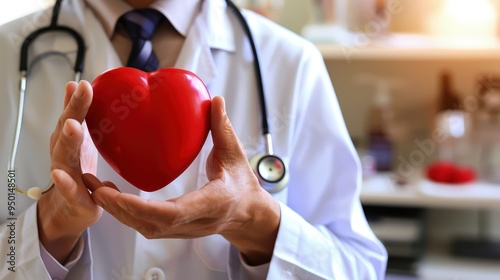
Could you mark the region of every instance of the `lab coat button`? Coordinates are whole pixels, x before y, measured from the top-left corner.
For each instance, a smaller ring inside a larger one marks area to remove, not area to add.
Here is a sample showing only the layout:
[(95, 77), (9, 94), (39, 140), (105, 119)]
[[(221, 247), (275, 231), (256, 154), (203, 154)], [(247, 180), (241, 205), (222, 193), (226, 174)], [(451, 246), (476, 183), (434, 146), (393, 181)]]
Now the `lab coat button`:
[(145, 275), (145, 279), (148, 280), (163, 280), (167, 277), (165, 277), (165, 273), (160, 268), (156, 267), (151, 267), (153, 268), (148, 269)]

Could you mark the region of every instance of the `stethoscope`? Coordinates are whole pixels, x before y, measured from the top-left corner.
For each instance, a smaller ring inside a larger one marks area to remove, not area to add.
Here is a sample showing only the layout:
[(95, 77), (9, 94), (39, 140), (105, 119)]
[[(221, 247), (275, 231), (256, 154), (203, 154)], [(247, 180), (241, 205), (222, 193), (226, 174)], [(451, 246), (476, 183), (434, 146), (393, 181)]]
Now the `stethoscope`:
[[(75, 81), (79, 82), (83, 71), (85, 52), (85, 44), (81, 35), (75, 30), (65, 26), (61, 26), (57, 24), (61, 4), (62, 0), (57, 0), (54, 6), (50, 25), (46, 27), (36, 30), (26, 37), (22, 45), (20, 57), (20, 96), (15, 131), (11, 153), (8, 165), (8, 177), (9, 189), (13, 189), (17, 192), (28, 196), (33, 199), (37, 200), (54, 186), (54, 182), (50, 181), (46, 188), (34, 187), (24, 190), (18, 187), (15, 180), (15, 162), (18, 148), (22, 125), (28, 73), (28, 50), (33, 41), (41, 35), (54, 31), (66, 33), (73, 37), (77, 44), (77, 55), (74, 67), (75, 77)], [(271, 193), (276, 193), (281, 191), (287, 186), (288, 180), (288, 173), (287, 166), (283, 160), (273, 152), (273, 142), (268, 123), (265, 97), (262, 76), (260, 68), (259, 58), (253, 38), (252, 34), (247, 22), (236, 5), (231, 0), (226, 0), (228, 7), (232, 9), (243, 28), (249, 41), (254, 59), (254, 70), (257, 82), (257, 86), (262, 120), (262, 131), (265, 143), (265, 153), (253, 156), (249, 161), (252, 168), (258, 179), (261, 186), (267, 191)], [(33, 64), (41, 58), (41, 56), (34, 59)]]

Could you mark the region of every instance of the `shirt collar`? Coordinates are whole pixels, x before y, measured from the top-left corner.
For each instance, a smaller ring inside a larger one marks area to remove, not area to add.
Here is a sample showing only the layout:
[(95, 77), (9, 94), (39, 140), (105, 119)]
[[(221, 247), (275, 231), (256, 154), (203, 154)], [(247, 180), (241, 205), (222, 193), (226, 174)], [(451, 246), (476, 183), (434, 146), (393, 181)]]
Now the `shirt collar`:
[(150, 6), (161, 12), (171, 23), (181, 35), (186, 36), (196, 17), (199, 14), (202, 0), (157, 0)]
[[(156, 0), (151, 6), (151, 7), (161, 12), (171, 23), (181, 35), (186, 36), (198, 13), (199, 13), (202, 0)], [(134, 9), (130, 5), (123, 0), (86, 0), (91, 9), (92, 9), (101, 23), (107, 35), (111, 38), (114, 32), (117, 23), (121, 15), (128, 11)]]

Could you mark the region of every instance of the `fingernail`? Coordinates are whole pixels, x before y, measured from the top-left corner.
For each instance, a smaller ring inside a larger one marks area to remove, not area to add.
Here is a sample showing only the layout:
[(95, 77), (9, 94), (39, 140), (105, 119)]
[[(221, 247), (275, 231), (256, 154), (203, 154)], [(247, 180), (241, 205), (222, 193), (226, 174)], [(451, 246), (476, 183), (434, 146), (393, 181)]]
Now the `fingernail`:
[(225, 100), (224, 98), (220, 99), (222, 100), (222, 112), (225, 113), (226, 113)]
[(70, 188), (67, 184), (61, 184), (60, 180), (60, 176), (62, 176), (63, 171), (59, 169), (55, 169), (51, 171), (51, 178), (56, 187), (57, 188), (64, 191)]
[(68, 120), (66, 120), (63, 126), (63, 134), (67, 137), (71, 137), (72, 135), (72, 134), (69, 127)]
[(59, 179), (56, 173), (59, 171), (55, 171), (57, 170), (55, 169), (53, 170), (52, 170), (50, 175), (51, 179), (54, 184), (59, 184), (59, 180), (57, 179)]
[(80, 81), (76, 89), (75, 95), (77, 96), (75, 97), (81, 98), (83, 95), (84, 91), (83, 86), (84, 88), (82, 81)]

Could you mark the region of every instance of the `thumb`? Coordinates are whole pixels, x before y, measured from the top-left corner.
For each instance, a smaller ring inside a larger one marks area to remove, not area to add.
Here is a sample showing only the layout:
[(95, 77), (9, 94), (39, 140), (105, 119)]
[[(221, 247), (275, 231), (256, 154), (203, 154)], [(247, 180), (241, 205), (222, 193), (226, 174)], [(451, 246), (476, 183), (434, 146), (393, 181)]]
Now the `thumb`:
[(77, 198), (78, 188), (77, 184), (74, 180), (68, 173), (61, 169), (54, 169), (51, 173), (51, 178), (59, 192), (68, 202), (75, 202)]
[(211, 130), (214, 149), (230, 150), (235, 151), (243, 151), (243, 148), (234, 130), (225, 110), (225, 102), (224, 98), (220, 96), (217, 96), (212, 99), (211, 110)]

